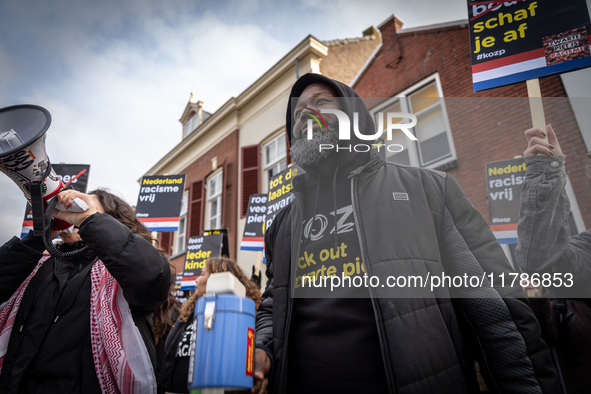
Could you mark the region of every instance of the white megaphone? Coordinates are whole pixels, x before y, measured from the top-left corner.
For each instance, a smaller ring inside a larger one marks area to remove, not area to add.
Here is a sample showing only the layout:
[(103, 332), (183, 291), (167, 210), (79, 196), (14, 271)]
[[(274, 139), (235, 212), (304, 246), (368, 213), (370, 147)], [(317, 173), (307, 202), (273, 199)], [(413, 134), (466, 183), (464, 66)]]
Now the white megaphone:
[[(45, 149), (45, 136), (51, 122), (51, 115), (46, 109), (35, 105), (18, 105), (0, 109), (0, 171), (4, 173), (18, 185), (33, 208), (33, 230), (35, 235), (43, 235), (46, 229), (45, 210), (52, 199), (65, 188), (61, 180), (52, 168)], [(84, 212), (89, 207), (78, 197), (67, 211)], [(65, 230), (73, 226), (62, 220), (54, 219), (53, 230)], [(55, 208), (64, 211), (66, 210), (62, 204), (57, 204)]]

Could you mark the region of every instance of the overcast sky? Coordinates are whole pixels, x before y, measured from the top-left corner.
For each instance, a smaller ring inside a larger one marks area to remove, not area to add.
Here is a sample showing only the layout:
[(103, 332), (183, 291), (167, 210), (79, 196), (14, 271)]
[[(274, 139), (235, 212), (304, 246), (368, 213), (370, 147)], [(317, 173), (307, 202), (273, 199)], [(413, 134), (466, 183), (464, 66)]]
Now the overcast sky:
[[(90, 164), (89, 190), (107, 186), (134, 206), (137, 200), (139, 178), (181, 140), (182, 127), (178, 121), (193, 90), (197, 99), (204, 101), (204, 109), (212, 113), (230, 98), (238, 95), (310, 33), (322, 40), (361, 36), (363, 29), (378, 25), (394, 13), (405, 22), (404, 28), (467, 18), (466, 0), (363, 1), (289, 1), (255, 0), (218, 1), (180, 0), (113, 0), (92, 1), (70, 0), (0, 1), (0, 108), (18, 104), (36, 104), (48, 109), (52, 116), (52, 124), (47, 133), (47, 151), (52, 163)], [(26, 202), (20, 189), (4, 175), (0, 173), (0, 244), (20, 233)]]

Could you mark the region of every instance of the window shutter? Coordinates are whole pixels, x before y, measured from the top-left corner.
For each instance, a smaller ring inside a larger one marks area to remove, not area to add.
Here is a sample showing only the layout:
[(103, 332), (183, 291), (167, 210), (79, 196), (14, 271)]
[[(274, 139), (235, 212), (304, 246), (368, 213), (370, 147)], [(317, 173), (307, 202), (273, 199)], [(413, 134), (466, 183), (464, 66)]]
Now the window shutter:
[(170, 256), (171, 252), (171, 250), (172, 232), (159, 232), (158, 239), (159, 246), (163, 249), (166, 256)]
[(241, 183), (242, 187), (241, 200), (241, 218), (246, 217), (250, 195), (253, 194), (259, 193), (260, 149), (260, 145), (257, 144), (241, 148), (242, 167), (241, 172)]
[(228, 176), (229, 175), (227, 171), (228, 167), (227, 159), (224, 159), (223, 165), (222, 186), (222, 191), (221, 214), (221, 226), (222, 228), (226, 228), (225, 216), (226, 209), (225, 208), (227, 203), (226, 196), (227, 195), (226, 191)]
[(190, 187), (189, 204), (187, 227), (187, 238), (193, 236), (198, 236), (202, 234), (203, 224), (203, 213), (204, 189), (204, 180), (202, 179), (192, 183)]

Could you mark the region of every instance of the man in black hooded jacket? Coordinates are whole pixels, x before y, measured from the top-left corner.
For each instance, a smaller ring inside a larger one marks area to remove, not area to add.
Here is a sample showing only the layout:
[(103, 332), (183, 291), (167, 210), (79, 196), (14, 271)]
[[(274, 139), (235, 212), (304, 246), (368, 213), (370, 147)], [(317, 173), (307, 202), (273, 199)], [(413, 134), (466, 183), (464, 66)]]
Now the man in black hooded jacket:
[[(487, 281), (481, 288), (438, 289), (428, 293), (403, 290), (397, 293), (384, 286), (387, 277), (435, 274), (480, 276), (513, 272), (511, 266), (481, 215), (474, 208), (453, 178), (446, 173), (385, 163), (366, 146), (376, 130), (370, 113), (354, 91), (345, 85), (316, 74), (308, 74), (301, 77), (292, 88), (286, 122), (293, 160), (307, 171), (293, 180), (294, 201), (279, 213), (265, 235), (268, 283), (257, 316), (255, 392), (292, 393), (336, 392), (447, 393), (478, 392), (472, 355), (477, 357), (490, 390), (511, 393), (556, 393), (559, 387), (547, 347), (541, 339), (539, 326), (520, 287), (493, 288)], [(351, 120), (349, 130), (339, 130), (342, 112)], [(343, 285), (331, 288), (332, 278), (342, 278)], [(368, 285), (368, 277), (377, 277), (382, 285)]]

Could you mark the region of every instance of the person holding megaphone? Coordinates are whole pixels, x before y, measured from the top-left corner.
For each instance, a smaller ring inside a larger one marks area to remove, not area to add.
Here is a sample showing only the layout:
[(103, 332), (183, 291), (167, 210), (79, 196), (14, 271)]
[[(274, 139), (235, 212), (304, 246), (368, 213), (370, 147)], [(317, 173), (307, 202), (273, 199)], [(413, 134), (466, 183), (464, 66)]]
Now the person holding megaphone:
[[(0, 248), (0, 393), (156, 393), (155, 364), (156, 351), (152, 332), (154, 311), (168, 299), (171, 282), (169, 261), (152, 244), (151, 234), (136, 217), (133, 208), (120, 198), (104, 190), (96, 190), (86, 194), (73, 190), (65, 190), (57, 195), (58, 202), (69, 208), (75, 198), (82, 200), (89, 208), (82, 212), (53, 211), (53, 216), (75, 226), (73, 233), (59, 232), (62, 243), (56, 246), (59, 253), (48, 254), (41, 236), (35, 236), (32, 231), (22, 239), (14, 237)], [(85, 247), (86, 253), (70, 254)], [(58, 235), (58, 231), (51, 231), (52, 239)]]

